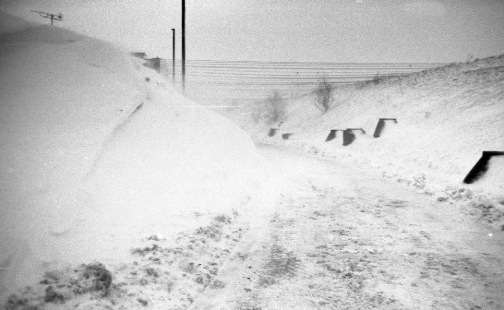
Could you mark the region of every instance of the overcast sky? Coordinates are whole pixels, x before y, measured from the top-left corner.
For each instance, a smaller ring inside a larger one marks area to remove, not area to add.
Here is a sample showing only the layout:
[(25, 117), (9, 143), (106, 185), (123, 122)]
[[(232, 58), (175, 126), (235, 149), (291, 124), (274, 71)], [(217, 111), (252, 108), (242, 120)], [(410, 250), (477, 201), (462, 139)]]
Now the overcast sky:
[[(475, 58), (504, 54), (504, 0), (248, 0), (186, 0), (187, 14), (186, 25), (187, 59), (284, 61), (331, 62), (443, 62), (464, 61), (471, 55)], [(180, 58), (181, 0), (0, 0), (0, 10), (14, 14), (36, 22), (50, 23), (29, 10), (38, 10), (64, 14), (64, 21), (56, 24), (76, 31), (118, 43), (131, 50), (147, 52), (149, 56), (171, 57), (172, 28), (177, 28), (177, 58)]]

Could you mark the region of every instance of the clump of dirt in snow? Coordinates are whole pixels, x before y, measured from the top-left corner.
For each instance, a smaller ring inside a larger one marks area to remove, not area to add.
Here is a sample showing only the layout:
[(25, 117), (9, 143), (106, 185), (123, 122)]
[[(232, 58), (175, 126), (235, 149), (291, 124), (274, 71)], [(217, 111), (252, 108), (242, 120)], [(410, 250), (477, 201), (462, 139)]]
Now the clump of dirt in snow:
[(235, 212), (230, 216), (222, 214), (214, 217), (207, 226), (200, 227), (194, 231), (180, 233), (175, 240), (168, 240), (159, 235), (153, 235), (140, 239), (145, 245), (131, 249), (132, 262), (128, 263), (123, 262), (108, 269), (101, 263), (84, 264), (74, 269), (70, 268), (48, 272), (39, 283), (28, 287), (16, 294), (10, 296), (4, 307), (8, 310), (27, 310), (46, 309), (50, 304), (50, 309), (92, 309), (102, 308), (113, 309), (141, 309), (145, 307), (163, 307), (168, 305), (171, 309), (187, 309), (201, 293), (208, 289), (223, 289), (227, 284), (218, 279), (218, 273), (222, 265), (242, 237), (246, 229), (243, 224), (237, 220), (239, 214)]
[(277, 244), (274, 244), (271, 249), (269, 260), (265, 266), (265, 274), (260, 277), (259, 281), (259, 285), (266, 287), (275, 284), (280, 279), (287, 278), (287, 279), (292, 277), (296, 274), (296, 270), (298, 269), (301, 262), (294, 254), (293, 252), (288, 250)]
[(459, 206), (465, 214), (472, 216), (478, 220), (504, 232), (504, 196), (501, 196), (467, 188), (463, 186), (449, 186), (436, 193), (437, 201)]
[[(154, 303), (162, 297), (165, 304), (175, 309), (184, 309), (192, 304), (200, 293), (208, 289), (221, 289), (227, 285), (218, 279), (218, 273), (222, 264), (242, 237), (243, 230), (236, 220), (236, 213), (234, 217), (223, 215), (216, 216), (209, 225), (200, 227), (190, 234), (182, 233), (176, 240), (177, 247), (166, 247), (160, 242), (141, 248), (134, 248), (131, 253), (139, 258), (131, 266), (127, 266), (121, 273), (122, 280), (130, 286), (130, 297), (141, 298), (149, 303)], [(139, 294), (135, 287), (141, 287), (141, 294)]]
[(497, 197), (482, 195), (478, 195), (464, 204), (463, 207), (466, 212), (477, 217), (480, 220), (491, 225), (493, 227), (502, 231), (504, 231), (504, 197)]
[(49, 303), (56, 304), (63, 304), (67, 301), (77, 296), (88, 294), (92, 298), (102, 298), (108, 296), (112, 285), (112, 273), (102, 264), (97, 262), (89, 264), (83, 264), (72, 270), (57, 270), (46, 273), (37, 287), (28, 287), (18, 294), (14, 294), (9, 297), (5, 306), (6, 310), (33, 309), (38, 309)]

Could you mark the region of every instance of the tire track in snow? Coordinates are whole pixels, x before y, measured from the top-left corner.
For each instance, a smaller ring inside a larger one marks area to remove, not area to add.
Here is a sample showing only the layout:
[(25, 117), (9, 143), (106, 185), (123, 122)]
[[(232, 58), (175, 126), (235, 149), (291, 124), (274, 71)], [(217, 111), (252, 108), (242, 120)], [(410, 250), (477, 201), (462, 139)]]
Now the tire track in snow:
[(451, 309), (502, 309), (504, 300), (497, 288), (503, 284), (501, 238), (483, 239), (484, 231), (468, 219), (458, 209), (444, 208), (430, 197), (412, 192), (356, 170), (335, 166), (329, 161), (304, 157), (305, 162), (297, 161), (282, 150), (277, 154), (271, 154), (269, 159), (280, 165), (288, 160), (297, 168), (302, 165), (324, 166), (329, 176), (345, 175), (339, 181), (347, 180), (353, 191), (349, 192), (337, 186), (328, 186), (323, 173), (310, 171), (297, 177), (307, 180), (303, 189), (285, 196), (275, 208), (275, 214), (265, 228), (267, 232), (265, 240), (258, 240), (254, 247), (236, 257), (219, 273), (219, 278), (228, 285), (224, 288), (206, 292), (190, 309), (262, 310), (285, 309), (386, 309), (390, 310)]

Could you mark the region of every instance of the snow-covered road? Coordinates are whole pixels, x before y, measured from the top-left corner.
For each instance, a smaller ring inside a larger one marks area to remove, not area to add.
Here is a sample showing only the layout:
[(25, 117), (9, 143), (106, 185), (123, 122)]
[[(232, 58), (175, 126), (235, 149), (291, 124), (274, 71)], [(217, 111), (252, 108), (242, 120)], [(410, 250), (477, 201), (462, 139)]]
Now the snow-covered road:
[(223, 288), (207, 288), (195, 301), (189, 309), (504, 309), (504, 235), (482, 226), (453, 206), (435, 201), (432, 197), (416, 193), (365, 171), (339, 165), (337, 161), (299, 154), (278, 147), (259, 145), (259, 149), (272, 173), (276, 174), (276, 181), (270, 180), (282, 193), (262, 234), (251, 234), (243, 240), (219, 272), (218, 279), (227, 285)]
[[(138, 240), (132, 243), (128, 258), (117, 263), (92, 262), (46, 273), (42, 280), (10, 297), (5, 308), (10, 310), (37, 309), (202, 309), (254, 310), (295, 309), (504, 309), (504, 233), (483, 225), (454, 206), (388, 181), (377, 175), (341, 164), (337, 160), (297, 153), (279, 146), (257, 145), (264, 171), (257, 171), (264, 181), (262, 194), (248, 202), (248, 207), (230, 214), (214, 214), (209, 224), (200, 214), (195, 214), (193, 220), (198, 229), (181, 232), (174, 240), (157, 235), (137, 236)], [(97, 279), (89, 280), (91, 273)]]

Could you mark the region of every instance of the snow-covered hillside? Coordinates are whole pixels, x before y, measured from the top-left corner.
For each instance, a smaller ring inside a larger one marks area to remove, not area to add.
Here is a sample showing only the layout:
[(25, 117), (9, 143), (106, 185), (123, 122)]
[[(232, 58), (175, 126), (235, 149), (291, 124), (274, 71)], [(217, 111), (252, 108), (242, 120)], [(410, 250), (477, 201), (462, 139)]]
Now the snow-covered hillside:
[(258, 164), (255, 148), (250, 137), (229, 121), (188, 100), (178, 93), (159, 75), (142, 65), (142, 60), (133, 58), (110, 44), (56, 27), (32, 25), (8, 15), (0, 14), (0, 22), (0, 293), (4, 298), (8, 292), (26, 284), (37, 283), (44, 272), (55, 267), (100, 261), (105, 264), (128, 260), (132, 246), (143, 238), (154, 235), (169, 240), (179, 232), (205, 225), (217, 215), (247, 212), (257, 190)]
[[(465, 64), (456, 64), (403, 76), (377, 78), (371, 81), (336, 88), (333, 107), (326, 113), (315, 107), (315, 94), (307, 94), (296, 99), (285, 102), (286, 116), (278, 122), (271, 122), (269, 117), (271, 109), (268, 105), (250, 105), (229, 111), (231, 117), (251, 134), (255, 140), (270, 143), (286, 144), (295, 148), (327, 156), (380, 173), (385, 177), (411, 186), (423, 192), (437, 196), (440, 201), (456, 202), (463, 201), (468, 205), (479, 208), (492, 223), (500, 228), (504, 221), (502, 217), (504, 210), (504, 156), (491, 158), (489, 172), (475, 184), (462, 184), (464, 178), (481, 156), (483, 151), (504, 151), (504, 56), (479, 60)], [(354, 142), (346, 147), (342, 145), (342, 131), (338, 132), (334, 140), (326, 142), (331, 129), (363, 128), (366, 135), (357, 134)], [(383, 134), (378, 138), (373, 137), (379, 118), (395, 118), (397, 123), (387, 122)], [(272, 137), (267, 136), (270, 128), (278, 128), (277, 134)], [(282, 139), (281, 134), (292, 133), (287, 140)]]

